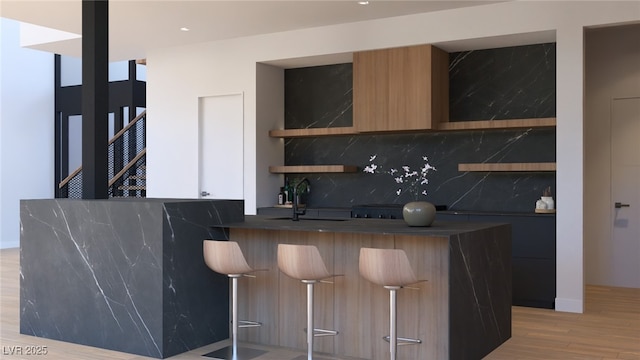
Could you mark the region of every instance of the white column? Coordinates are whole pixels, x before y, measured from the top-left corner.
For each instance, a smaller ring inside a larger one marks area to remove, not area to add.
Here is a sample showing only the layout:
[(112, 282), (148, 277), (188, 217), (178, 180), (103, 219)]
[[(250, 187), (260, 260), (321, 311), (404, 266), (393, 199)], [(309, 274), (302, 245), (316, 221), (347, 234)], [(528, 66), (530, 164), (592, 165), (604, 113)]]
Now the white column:
[[(556, 196), (557, 218), (556, 239), (557, 273), (556, 310), (581, 313), (584, 309), (583, 250), (583, 213), (584, 134), (583, 111), (584, 77), (584, 35), (582, 27), (574, 25), (557, 29), (557, 99), (556, 156), (557, 166), (556, 179), (557, 187)], [(562, 141), (569, 138), (572, 141)]]

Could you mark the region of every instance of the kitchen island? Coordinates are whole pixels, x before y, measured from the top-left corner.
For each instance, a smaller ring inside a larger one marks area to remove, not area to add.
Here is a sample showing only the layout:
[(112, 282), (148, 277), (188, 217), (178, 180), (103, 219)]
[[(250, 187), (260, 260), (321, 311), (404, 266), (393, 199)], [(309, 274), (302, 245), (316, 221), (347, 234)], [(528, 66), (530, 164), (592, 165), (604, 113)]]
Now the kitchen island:
[(205, 265), (202, 255), (202, 240), (212, 236), (212, 225), (243, 220), (244, 201), (239, 200), (125, 198), (97, 200), (69, 199), (21, 200), (20, 279), (20, 333), (156, 358), (165, 358), (229, 338), (228, 315), (228, 278), (213, 272)]
[(249, 263), (255, 268), (269, 270), (257, 273), (257, 278), (240, 280), (239, 312), (242, 317), (263, 322), (262, 328), (246, 329), (239, 333), (240, 340), (254, 343), (302, 349), (306, 347), (304, 330), (306, 323), (305, 285), (281, 273), (277, 267), (277, 243), (317, 245), (330, 273), (341, 274), (333, 279), (333, 284), (319, 284), (315, 290), (316, 327), (338, 330), (339, 336), (318, 338), (315, 351), (351, 357), (376, 360), (388, 358), (388, 343), (381, 339), (389, 333), (389, 297), (387, 289), (364, 280), (359, 274), (358, 259), (360, 247), (404, 248), (418, 278), (428, 280), (415, 286), (419, 289), (402, 289), (398, 295), (398, 336), (422, 339), (422, 344), (400, 347), (398, 357), (409, 359), (480, 359), (511, 337), (511, 230), (509, 224), (436, 221), (431, 227), (408, 227), (402, 220), (372, 219), (308, 219), (295, 222), (289, 219), (260, 216), (246, 216), (243, 222), (224, 223), (214, 227), (217, 238), (238, 241)]

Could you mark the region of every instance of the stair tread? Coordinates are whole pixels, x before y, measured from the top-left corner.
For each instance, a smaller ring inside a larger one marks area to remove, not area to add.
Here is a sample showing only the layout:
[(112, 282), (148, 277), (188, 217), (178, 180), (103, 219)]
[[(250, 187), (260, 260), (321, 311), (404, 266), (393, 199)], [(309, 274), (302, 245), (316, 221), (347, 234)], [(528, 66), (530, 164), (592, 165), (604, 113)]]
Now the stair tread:
[(146, 186), (144, 185), (122, 185), (117, 188), (120, 190), (146, 190)]

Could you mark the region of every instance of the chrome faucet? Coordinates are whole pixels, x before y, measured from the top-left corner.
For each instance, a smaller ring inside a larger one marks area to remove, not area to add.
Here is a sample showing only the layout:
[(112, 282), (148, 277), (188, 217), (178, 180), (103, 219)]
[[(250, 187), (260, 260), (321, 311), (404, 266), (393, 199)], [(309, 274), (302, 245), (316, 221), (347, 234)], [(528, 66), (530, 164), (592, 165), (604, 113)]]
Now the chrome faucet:
[(309, 181), (306, 177), (293, 186), (293, 191), (292, 208), (293, 212), (292, 219), (294, 221), (298, 221), (299, 219), (299, 215), (303, 215), (306, 213), (306, 209), (298, 210), (298, 190), (300, 186), (304, 183), (306, 183), (306, 192), (308, 193), (310, 190), (310, 183)]

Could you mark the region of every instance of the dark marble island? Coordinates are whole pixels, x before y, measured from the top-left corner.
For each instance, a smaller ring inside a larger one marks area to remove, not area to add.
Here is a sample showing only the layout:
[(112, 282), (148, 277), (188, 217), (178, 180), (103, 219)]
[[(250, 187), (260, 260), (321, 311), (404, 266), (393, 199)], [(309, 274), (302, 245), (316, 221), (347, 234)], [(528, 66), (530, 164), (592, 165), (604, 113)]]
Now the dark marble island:
[(88, 200), (61, 199), (21, 201), (21, 226), (20, 333), (158, 358), (164, 358), (209, 344), (229, 337), (228, 315), (229, 304), (228, 279), (207, 269), (202, 257), (202, 240), (211, 237), (212, 225), (243, 220), (244, 202), (235, 200), (186, 200), (134, 198), (130, 199)]
[(239, 339), (254, 343), (305, 349), (304, 329), (306, 322), (305, 286), (279, 272), (276, 257), (278, 243), (317, 245), (330, 273), (343, 275), (335, 278), (333, 284), (319, 284), (315, 289), (316, 309), (316, 325), (320, 328), (338, 330), (339, 336), (319, 338), (316, 342), (315, 351), (357, 358), (376, 360), (388, 358), (388, 343), (381, 338), (389, 333), (388, 291), (363, 279), (357, 270), (360, 247), (396, 248), (405, 249), (417, 277), (428, 281), (417, 285), (418, 289), (402, 289), (398, 295), (398, 336), (422, 339), (423, 344), (400, 347), (398, 357), (410, 359), (480, 359), (511, 337), (511, 229), (509, 224), (437, 221), (430, 227), (409, 227), (401, 220), (369, 219), (307, 219), (295, 222), (288, 219), (263, 216), (246, 216), (243, 222), (229, 222), (216, 226), (216, 238), (237, 241), (252, 267), (269, 270), (258, 274), (257, 278), (240, 281), (240, 295), (239, 313), (248, 318), (263, 322), (263, 327), (240, 332)]

